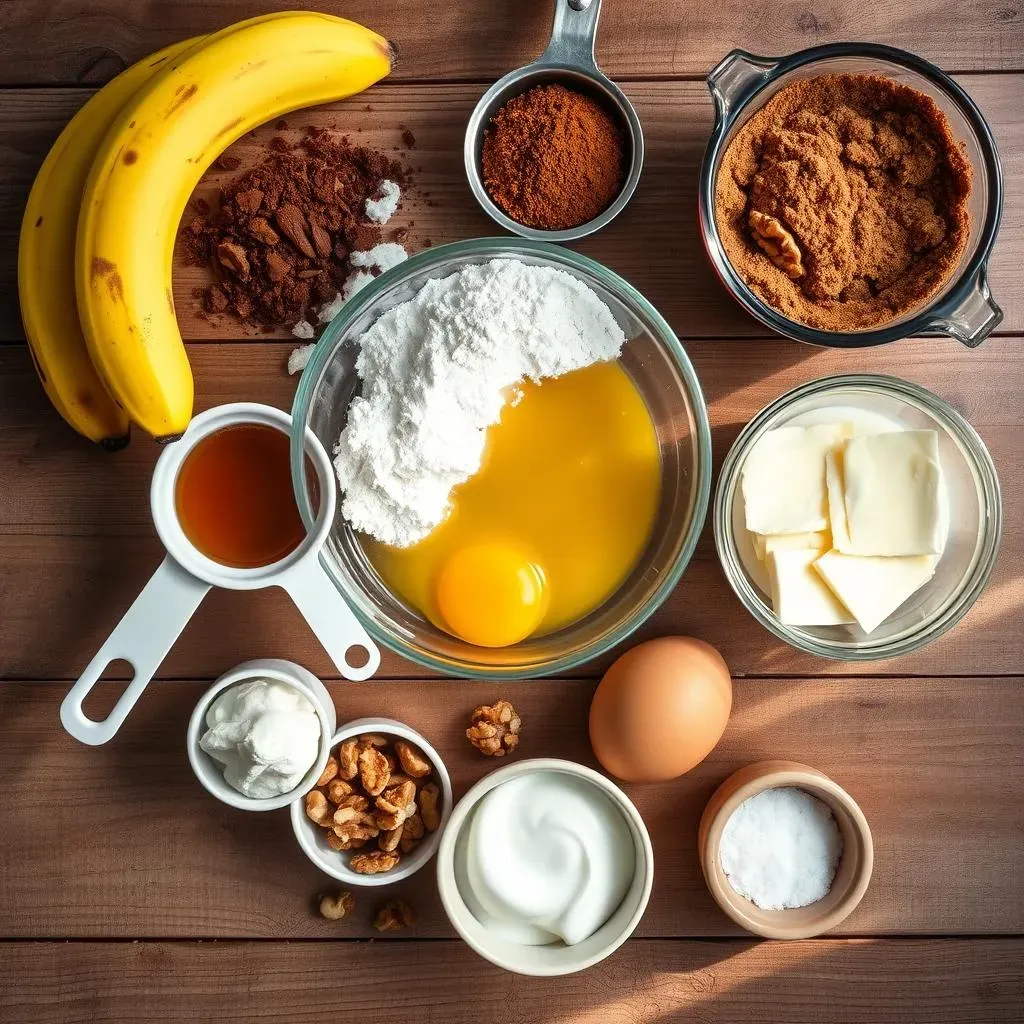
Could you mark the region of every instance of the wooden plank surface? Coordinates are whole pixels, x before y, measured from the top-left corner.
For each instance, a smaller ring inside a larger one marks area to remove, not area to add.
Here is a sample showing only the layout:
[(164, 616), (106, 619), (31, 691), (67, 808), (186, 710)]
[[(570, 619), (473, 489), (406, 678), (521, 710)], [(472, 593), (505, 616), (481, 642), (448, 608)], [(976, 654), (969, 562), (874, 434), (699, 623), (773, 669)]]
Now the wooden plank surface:
[[(812, 348), (784, 340), (695, 342), (687, 345), (708, 400), (717, 468), (741, 427), (763, 406), (794, 385), (829, 374), (853, 370), (896, 374), (930, 388), (967, 416), (989, 446), (1001, 477), (1006, 523), (1003, 548), (989, 587), (966, 619), (947, 635), (915, 655), (866, 667), (823, 661), (799, 653), (758, 627), (733, 595), (720, 569), (708, 523), (696, 554), (675, 593), (638, 636), (690, 632), (720, 646), (736, 675), (850, 674), (1024, 674), (1020, 619), (1024, 605), (1024, 537), (1017, 526), (1024, 517), (1024, 468), (1018, 455), (1024, 427), (1024, 343), (1012, 337), (993, 339), (974, 352), (942, 339), (917, 339), (854, 354)], [(7, 483), (0, 496), (0, 678), (76, 678), (160, 560), (161, 550), (149, 519), (148, 484), (158, 447), (140, 436), (127, 451), (110, 456), (74, 435), (47, 404), (22, 346), (0, 346), (0, 459)], [(278, 592), (211, 593), (160, 671), (164, 677), (211, 677), (245, 656), (287, 656), (305, 662), (325, 676), (336, 672), (287, 598)], [(290, 344), (231, 343), (190, 345), (201, 407), (237, 400), (258, 400), (289, 409), (296, 382), (283, 371)], [(425, 670), (385, 653), (383, 676), (423, 675)], [(54, 635), (39, 626), (45, 621), (73, 624)]]
[(639, 941), (629, 944), (587, 973), (556, 979), (534, 979), (505, 975), (455, 942), (323, 943), (25, 943), (0, 945), (6, 970), (0, 980), (0, 1017), (8, 1024), (91, 1024), (98, 1021), (145, 1021), (149, 1024), (201, 1021), (320, 1024), (329, 1019), (385, 1024), (400, 1020), (434, 1024), (469, 1021), (499, 1024), (636, 1024), (641, 1021), (713, 1024), (905, 1024), (1018, 1024), (1024, 992), (1019, 967), (1024, 948), (1022, 940), (849, 941), (784, 943)]
[[(909, 0), (886, 0), (873, 4), (800, 1), (762, 5), (733, 1), (714, 4), (604, 0), (597, 51), (603, 69), (614, 77), (703, 75), (733, 47), (740, 46), (762, 54), (781, 54), (831, 41), (868, 40), (910, 48), (951, 70), (1024, 68), (1024, 15), (1019, 0)], [(242, 17), (294, 6), (285, 0), (262, 0), (258, 3), (221, 0), (200, 4), (166, 3), (156, 7), (127, 0), (97, 0), (85, 6), (72, 0), (7, 0), (0, 8), (0, 65), (3, 84), (58, 84), (105, 81), (129, 63), (177, 39), (220, 29)], [(321, 0), (314, 8), (363, 22), (397, 42), (401, 53), (395, 77), (413, 79), (494, 78), (536, 57), (547, 42), (552, 12), (549, 0), (464, 4), (433, 4), (404, 0), (383, 4), (369, 0)]]
[[(649, 826), (655, 853), (655, 890), (638, 934), (649, 937), (699, 937), (743, 934), (714, 905), (702, 881), (696, 849), (696, 824), (711, 793), (728, 774), (747, 763), (777, 756), (817, 766), (846, 788), (861, 805), (876, 839), (874, 878), (862, 904), (837, 932), (846, 935), (1024, 933), (1023, 845), (1024, 679), (745, 679), (734, 684), (734, 711), (722, 742), (695, 771), (667, 784), (625, 786)], [(313, 911), (314, 896), (332, 884), (307, 860), (294, 839), (287, 811), (255, 815), (228, 808), (206, 794), (191, 773), (183, 744), (188, 718), (206, 683), (165, 682), (152, 685), (113, 743), (94, 749), (75, 744), (58, 726), (58, 708), (67, 685), (9, 682), (0, 687), (0, 719), (5, 725), (0, 774), (5, 781), (5, 826), (0, 833), (0, 937), (94, 937), (347, 938), (367, 935), (377, 893), (357, 893), (360, 913), (344, 924), (323, 922)], [(514, 700), (524, 722), (518, 758), (557, 756), (596, 766), (586, 734), (587, 711), (594, 684), (586, 679), (492, 684), (458, 681), (331, 683), (340, 721), (381, 714), (407, 722), (434, 742), (451, 773), (456, 798), (496, 764), (473, 751), (463, 733), (471, 708), (506, 695)], [(439, 903), (432, 864), (394, 889), (418, 910), (420, 938), (453, 935)], [(94, 707), (107, 708), (120, 690), (108, 683)]]
[[(637, 82), (627, 86), (644, 126), (647, 151), (643, 180), (629, 207), (611, 226), (577, 245), (578, 250), (604, 263), (630, 280), (663, 313), (681, 337), (766, 336), (764, 330), (732, 301), (709, 266), (697, 226), (697, 184), (699, 167), (712, 123), (712, 105), (703, 82)], [(393, 224), (413, 223), (410, 248), (501, 233), (477, 206), (467, 186), (462, 161), (462, 139), (467, 118), (482, 89), (476, 85), (384, 86), (346, 103), (321, 108), (292, 119), (297, 130), (309, 124), (334, 126), (367, 144), (388, 149), (400, 145), (401, 124), (412, 130), (417, 142), (409, 156), (418, 184)], [(67, 120), (89, 94), (84, 90), (0, 90), (0, 329), (0, 341), (21, 337), (15, 285), (16, 237), (25, 197), (45, 152)], [(1024, 76), (967, 75), (960, 79), (988, 117), (1001, 151), (1006, 181), (1006, 201), (999, 242), (990, 265), (990, 284), (1005, 313), (1001, 333), (1024, 333), (1024, 283), (1016, 255), (1024, 249), (1024, 110), (1018, 98), (1024, 93)], [(183, 335), (190, 339), (226, 339), (252, 336), (235, 320), (224, 316), (214, 321), (196, 316), (199, 304), (192, 291), (208, 280), (203, 269), (177, 266), (175, 296)], [(278, 131), (271, 125), (237, 143), (231, 152), (248, 164), (263, 155), (263, 144)], [(204, 179), (203, 194), (235, 175), (213, 172)]]

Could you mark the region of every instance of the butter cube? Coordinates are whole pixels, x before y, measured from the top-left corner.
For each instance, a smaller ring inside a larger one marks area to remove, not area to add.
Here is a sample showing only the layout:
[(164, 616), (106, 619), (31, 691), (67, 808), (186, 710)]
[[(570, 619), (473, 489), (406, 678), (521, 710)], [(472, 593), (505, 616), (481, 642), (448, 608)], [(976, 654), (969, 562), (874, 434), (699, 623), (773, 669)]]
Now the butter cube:
[(745, 506), (746, 526), (752, 532), (768, 535), (819, 532), (828, 529), (827, 501), (825, 475), (825, 455), (853, 435), (853, 427), (849, 422), (801, 427), (784, 427), (765, 433), (750, 451), (743, 466), (741, 486)]
[(845, 502), (845, 487), (842, 449), (836, 449), (826, 455), (826, 482), (829, 517), (833, 548), (843, 552), (850, 552), (852, 545), (848, 530)]
[(830, 549), (832, 545), (828, 531), (793, 534), (778, 534), (772, 535), (752, 534), (753, 545), (758, 558), (762, 563), (766, 563), (768, 555), (771, 551), (787, 548), (804, 549), (812, 549), (823, 552)]
[(773, 609), (781, 623), (800, 626), (820, 626), (853, 623), (853, 617), (813, 568), (815, 561), (821, 557), (821, 552), (813, 549), (782, 548), (771, 552), (768, 557), (768, 565)]
[(857, 437), (847, 441), (843, 453), (843, 478), (846, 520), (850, 543), (847, 553), (869, 556), (899, 556), (941, 554), (942, 548), (940, 501), (941, 472), (936, 431), (914, 430)]
[(934, 556), (879, 557), (848, 555), (834, 550), (821, 556), (814, 564), (814, 569), (849, 610), (866, 633), (871, 633), (933, 576), (938, 559)]

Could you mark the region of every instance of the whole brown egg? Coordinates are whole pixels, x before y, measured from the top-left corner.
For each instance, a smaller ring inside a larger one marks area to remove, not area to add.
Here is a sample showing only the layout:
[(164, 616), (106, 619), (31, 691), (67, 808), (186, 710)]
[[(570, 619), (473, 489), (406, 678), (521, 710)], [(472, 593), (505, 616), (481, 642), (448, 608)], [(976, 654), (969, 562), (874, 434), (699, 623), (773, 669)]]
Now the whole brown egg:
[(708, 755), (722, 737), (731, 711), (732, 695), (730, 671), (720, 653), (708, 643), (689, 637), (665, 637), (642, 643), (620, 656), (607, 671), (596, 690), (590, 709), (589, 732), (594, 754), (608, 773), (628, 782), (649, 782), (669, 780), (690, 771)]

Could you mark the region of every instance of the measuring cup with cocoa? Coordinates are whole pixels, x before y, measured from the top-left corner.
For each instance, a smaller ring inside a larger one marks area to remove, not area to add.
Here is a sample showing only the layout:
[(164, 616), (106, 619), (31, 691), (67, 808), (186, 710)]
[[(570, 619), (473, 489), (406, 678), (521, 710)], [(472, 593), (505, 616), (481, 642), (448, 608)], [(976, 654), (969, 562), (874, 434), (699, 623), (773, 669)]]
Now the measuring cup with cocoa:
[[(319, 509), (311, 530), (303, 530), (291, 490), (289, 459), (290, 415), (274, 408), (252, 402), (219, 406), (196, 417), (180, 440), (165, 448), (156, 464), (151, 485), (151, 511), (158, 534), (167, 551), (166, 557), (65, 698), (60, 717), (66, 731), (85, 744), (98, 745), (111, 740), (211, 587), (245, 591), (277, 585), (288, 592), (344, 678), (356, 680), (368, 679), (380, 665), (380, 652), (322, 567), (318, 556), (335, 518), (336, 486), (329, 455), (309, 428), (303, 437), (308, 464), (318, 483)], [(86, 716), (82, 704), (109, 665), (124, 659), (134, 670), (131, 680), (107, 717), (99, 722)], [(274, 479), (272, 466), (281, 460), (280, 482)], [(232, 464), (247, 457), (259, 457), (248, 465)]]

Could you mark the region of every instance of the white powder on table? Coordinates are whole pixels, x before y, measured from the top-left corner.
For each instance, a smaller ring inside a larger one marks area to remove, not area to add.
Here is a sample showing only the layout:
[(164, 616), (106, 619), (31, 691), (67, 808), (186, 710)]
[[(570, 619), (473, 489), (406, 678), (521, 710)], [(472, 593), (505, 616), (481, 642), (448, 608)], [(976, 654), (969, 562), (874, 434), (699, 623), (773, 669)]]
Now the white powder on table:
[(822, 801), (801, 789), (793, 787), (782, 787), (763, 791), (743, 802), (729, 818), (723, 830), (719, 850), (719, 861), (733, 889), (763, 909), (772, 910), (799, 908), (816, 902), (829, 893), (843, 847), (843, 839), (829, 807)]
[(353, 527), (388, 544), (405, 548), (424, 538), (447, 517), (451, 490), (475, 474), (483, 457), (487, 428), (497, 422), (514, 386), (526, 378), (537, 381), (617, 357), (626, 339), (607, 306), (588, 286), (564, 271), (528, 265), (512, 259), (495, 259), (486, 264), (468, 266), (446, 278), (428, 281), (413, 298), (387, 311), (357, 340), (361, 350), (355, 365), (363, 390), (350, 404), (347, 423), (335, 449), (335, 467), (343, 494), (342, 513)]
[(381, 225), (385, 224), (389, 221), (396, 211), (400, 201), (401, 191), (398, 184), (388, 179), (383, 179), (378, 187), (378, 196), (365, 199), (365, 212), (367, 219), (374, 223)]

